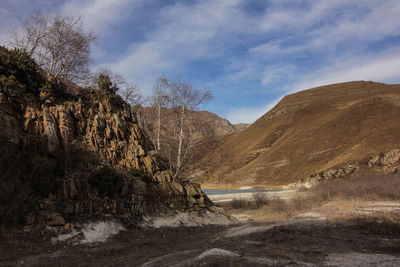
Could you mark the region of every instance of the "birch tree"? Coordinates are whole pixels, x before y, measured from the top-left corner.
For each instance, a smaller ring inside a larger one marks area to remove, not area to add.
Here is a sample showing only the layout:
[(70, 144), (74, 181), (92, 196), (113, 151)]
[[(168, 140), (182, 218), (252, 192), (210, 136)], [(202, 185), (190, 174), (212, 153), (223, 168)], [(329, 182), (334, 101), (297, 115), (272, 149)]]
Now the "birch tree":
[(181, 174), (182, 168), (185, 158), (192, 147), (193, 128), (191, 128), (190, 121), (191, 113), (197, 109), (201, 105), (212, 99), (212, 93), (208, 90), (203, 90), (192, 87), (194, 86), (189, 82), (185, 81), (179, 78), (177, 81), (170, 84), (169, 88), (171, 99), (172, 107), (175, 113), (176, 117), (177, 130), (176, 135), (176, 155), (174, 171), (175, 176), (179, 176)]
[(168, 105), (169, 99), (167, 91), (169, 86), (168, 81), (163, 75), (162, 77), (158, 78), (153, 88), (153, 92), (152, 99), (153, 105), (155, 108), (156, 114), (155, 118), (156, 124), (156, 149), (157, 153), (160, 153), (161, 149), (161, 144), (160, 137), (161, 131), (162, 109), (164, 107)]
[(50, 77), (67, 79), (78, 83), (86, 78), (89, 72), (89, 63), (91, 62), (90, 53), (91, 45), (96, 41), (96, 37), (93, 32), (84, 32), (83, 25), (80, 17), (57, 16), (53, 17), (44, 14), (39, 11), (28, 17), (20, 27), (13, 30), (11, 34), (10, 46), (26, 51)]

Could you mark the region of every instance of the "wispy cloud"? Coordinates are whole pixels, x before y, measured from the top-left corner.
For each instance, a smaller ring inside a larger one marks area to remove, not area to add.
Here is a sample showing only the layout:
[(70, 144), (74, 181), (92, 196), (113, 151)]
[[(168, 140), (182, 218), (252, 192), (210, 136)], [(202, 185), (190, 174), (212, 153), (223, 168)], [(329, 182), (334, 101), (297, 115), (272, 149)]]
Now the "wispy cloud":
[(143, 0), (59, 0), (17, 1), (5, 0), (0, 3), (2, 22), (0, 26), (0, 43), (5, 37), (6, 28), (19, 21), (29, 12), (41, 8), (54, 14), (73, 15), (82, 15), (86, 28), (95, 30), (101, 37), (99, 44), (94, 50), (95, 68), (106, 66), (142, 87), (144, 93), (149, 94), (154, 81), (161, 73), (173, 78), (179, 74), (187, 75), (201, 85), (209, 85), (215, 96), (215, 101), (210, 103), (211, 108), (222, 112), (235, 122), (246, 122), (253, 121), (264, 112), (269, 109), (277, 96), (319, 85), (354, 80), (373, 80), (383, 82), (400, 82), (400, 17), (400, 2), (396, 0), (366, 0), (362, 1), (342, 0), (270, 0), (266, 1), (228, 0), (183, 1)]
[(176, 74), (182, 71), (186, 65), (198, 59), (212, 58), (223, 54), (224, 46), (220, 39), (231, 31), (234, 24), (233, 17), (240, 21), (240, 13), (236, 8), (240, 1), (203, 1), (196, 4), (177, 4), (160, 9), (158, 19), (159, 23), (159, 27), (148, 33), (142, 42), (132, 45), (130, 49), (124, 57), (114, 62), (110, 62), (111, 67), (121, 73), (143, 86), (145, 91), (150, 89), (150, 83), (156, 79), (159, 74), (175, 72)]
[(230, 110), (227, 116), (227, 119), (232, 123), (252, 123), (254, 122), (274, 107), (283, 97), (279, 97), (265, 105), (257, 107), (244, 107), (234, 108)]
[(347, 58), (345, 57), (337, 59), (335, 63), (322, 69), (305, 76), (293, 85), (293, 91), (298, 91), (318, 86), (342, 82), (358, 80), (367, 80), (387, 82), (387, 83), (399, 81), (400, 71), (400, 46), (399, 48), (386, 51), (377, 55), (359, 55), (355, 57)]
[(111, 29), (127, 18), (129, 16), (134, 16), (135, 14), (134, 10), (144, 2), (140, 0), (70, 0), (64, 2), (59, 11), (61, 14), (66, 15), (82, 16), (84, 20), (84, 24), (86, 28), (102, 32)]

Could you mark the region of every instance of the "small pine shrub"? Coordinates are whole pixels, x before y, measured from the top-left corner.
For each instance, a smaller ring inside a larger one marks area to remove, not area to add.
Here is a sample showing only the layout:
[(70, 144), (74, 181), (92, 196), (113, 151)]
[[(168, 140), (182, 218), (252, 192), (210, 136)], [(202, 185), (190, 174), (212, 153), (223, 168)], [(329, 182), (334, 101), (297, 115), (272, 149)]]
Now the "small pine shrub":
[(8, 49), (0, 45), (0, 91), (11, 97), (23, 97), (27, 94), (31, 94), (37, 96), (41, 95), (42, 99), (54, 94), (55, 90), (55, 86), (47, 80), (35, 61), (24, 51), (16, 49)]

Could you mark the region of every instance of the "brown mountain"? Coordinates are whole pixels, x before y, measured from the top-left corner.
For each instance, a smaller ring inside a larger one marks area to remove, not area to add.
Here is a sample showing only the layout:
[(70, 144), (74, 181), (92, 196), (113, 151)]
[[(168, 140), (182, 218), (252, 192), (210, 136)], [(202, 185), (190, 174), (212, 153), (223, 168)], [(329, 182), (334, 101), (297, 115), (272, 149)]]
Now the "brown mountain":
[(253, 124), (247, 130), (229, 137), (215, 149), (205, 155), (197, 166), (193, 176), (203, 183), (203, 187), (276, 186), (290, 184), (315, 174), (341, 167), (367, 159), (371, 156), (392, 150), (400, 147), (400, 85), (390, 85), (379, 83), (361, 81), (336, 84), (314, 88), (286, 96), (271, 110)]
[[(241, 131), (245, 130), (250, 124), (232, 124), (227, 120), (222, 118), (215, 114), (208, 111), (193, 111), (192, 114), (192, 119), (202, 126), (196, 128), (195, 134), (196, 138), (203, 138), (213, 136), (222, 136), (232, 134)], [(156, 117), (155, 108), (151, 107), (137, 107), (136, 111), (138, 114), (139, 123), (142, 128), (154, 139), (156, 131), (155, 120)], [(171, 125), (175, 115), (171, 109), (164, 108), (162, 112), (162, 131), (171, 133), (172, 131)]]

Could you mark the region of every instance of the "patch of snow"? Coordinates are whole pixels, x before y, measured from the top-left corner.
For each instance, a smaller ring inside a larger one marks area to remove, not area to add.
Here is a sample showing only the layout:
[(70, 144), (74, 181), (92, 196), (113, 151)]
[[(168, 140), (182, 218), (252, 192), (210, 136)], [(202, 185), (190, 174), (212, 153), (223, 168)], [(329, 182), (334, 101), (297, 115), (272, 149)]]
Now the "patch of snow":
[(84, 239), (80, 241), (83, 244), (99, 242), (103, 242), (105, 241), (110, 237), (114, 235), (119, 233), (120, 231), (124, 231), (126, 230), (120, 223), (112, 221), (108, 221), (104, 222), (91, 223), (84, 225), (82, 232), (84, 237)]
[(320, 213), (314, 212), (308, 212), (293, 217), (285, 223), (283, 224), (307, 223), (305, 224), (316, 224), (323, 223), (327, 222), (327, 217), (324, 215)]
[[(237, 192), (237, 193), (222, 194), (208, 195), (208, 197), (215, 203), (220, 203), (229, 202), (233, 200), (234, 199), (244, 199), (251, 200), (255, 197), (253, 195), (258, 192)], [(289, 199), (296, 195), (296, 194), (299, 191), (295, 190), (284, 189), (286, 190), (273, 191), (263, 192), (259, 192), (257, 193), (261, 193), (268, 197), (272, 198)]]
[(276, 224), (270, 224), (272, 225), (255, 226), (247, 225), (236, 227), (229, 229), (225, 232), (225, 237), (233, 237), (251, 234), (254, 233), (266, 231), (278, 225)]
[(167, 262), (172, 260), (172, 261), (176, 258), (181, 258), (186, 255), (198, 252), (197, 253), (200, 251), (198, 250), (184, 250), (186, 251), (181, 251), (164, 255), (151, 260), (141, 265), (143, 267), (160, 266), (162, 262), (164, 264)]
[(63, 234), (60, 235), (56, 237), (52, 237), (51, 240), (52, 244), (54, 244), (58, 242), (62, 242), (75, 237), (76, 236), (80, 234), (81, 233), (74, 230), (73, 229), (71, 233)]
[(271, 229), (276, 226), (288, 225), (295, 224), (318, 224), (327, 222), (327, 217), (322, 214), (314, 212), (308, 212), (293, 217), (287, 221), (279, 223), (267, 225), (257, 226), (253, 226), (248, 224), (228, 229), (225, 233), (225, 237), (233, 237), (245, 235), (266, 231)]
[(83, 225), (81, 230), (73, 230), (69, 233), (60, 235), (56, 237), (52, 237), (51, 239), (52, 245), (58, 242), (62, 242), (74, 239), (74, 241), (78, 241), (82, 244), (86, 244), (98, 242), (103, 242), (112, 236), (119, 233), (120, 231), (124, 231), (126, 230), (120, 223), (112, 221), (104, 221), (102, 222), (97, 222), (85, 224)]
[(183, 226), (192, 227), (208, 225), (227, 225), (237, 223), (237, 220), (228, 217), (224, 215), (207, 211), (205, 214), (201, 215), (194, 213), (187, 213), (177, 212), (173, 215), (167, 215), (155, 217), (144, 217), (144, 225), (156, 228), (167, 227), (174, 227)]
[(400, 257), (396, 257), (391, 255), (385, 254), (361, 253), (350, 252), (352, 253), (331, 254), (325, 259), (324, 264), (328, 266), (342, 266), (346, 267), (361, 266), (400, 266)]
[(207, 257), (214, 256), (232, 257), (239, 257), (240, 255), (230, 251), (218, 248), (212, 248), (214, 249), (207, 250), (202, 253), (198, 256), (197, 255), (196, 260), (199, 260)]

